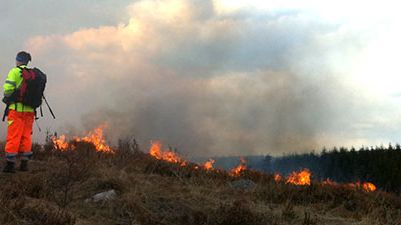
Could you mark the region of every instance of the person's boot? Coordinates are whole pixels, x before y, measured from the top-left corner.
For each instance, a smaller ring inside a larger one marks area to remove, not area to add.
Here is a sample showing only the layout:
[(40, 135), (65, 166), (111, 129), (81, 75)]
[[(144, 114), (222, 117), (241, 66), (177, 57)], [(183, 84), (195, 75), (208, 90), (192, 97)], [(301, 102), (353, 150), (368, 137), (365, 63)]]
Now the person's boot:
[(3, 172), (8, 173), (13, 173), (17, 172), (15, 170), (15, 162), (7, 161), (5, 166), (3, 170)]
[(28, 167), (28, 160), (21, 160), (20, 165), (20, 171), (28, 171), (29, 170)]

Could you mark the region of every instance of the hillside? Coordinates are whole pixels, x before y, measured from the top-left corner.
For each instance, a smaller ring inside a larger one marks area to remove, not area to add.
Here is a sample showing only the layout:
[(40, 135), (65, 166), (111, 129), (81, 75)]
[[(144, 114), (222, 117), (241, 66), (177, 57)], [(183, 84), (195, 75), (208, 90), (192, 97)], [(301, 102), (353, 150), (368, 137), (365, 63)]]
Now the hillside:
[[(135, 146), (121, 144), (119, 148), (108, 152), (99, 152), (93, 144), (75, 141), (65, 150), (56, 149), (51, 143), (44, 146), (35, 145), (35, 157), (31, 163), (31, 171), (12, 174), (1, 174), (0, 179), (1, 190), (0, 199), (0, 224), (34, 224), (49, 225), (68, 224), (87, 225), (91, 224), (114, 225), (233, 225), (260, 225), (265, 224), (284, 225), (288, 224), (311, 225), (335, 225), (350, 224), (359, 225), (378, 224), (401, 225), (401, 197), (380, 191), (366, 192), (362, 188), (331, 184), (323, 184), (312, 180), (310, 185), (294, 185), (275, 179), (274, 175), (245, 169), (239, 171), (237, 175), (221, 170), (204, 168), (188, 162), (184, 165), (164, 161), (142, 152)], [(108, 200), (95, 201), (94, 194), (115, 189), (116, 195)]]

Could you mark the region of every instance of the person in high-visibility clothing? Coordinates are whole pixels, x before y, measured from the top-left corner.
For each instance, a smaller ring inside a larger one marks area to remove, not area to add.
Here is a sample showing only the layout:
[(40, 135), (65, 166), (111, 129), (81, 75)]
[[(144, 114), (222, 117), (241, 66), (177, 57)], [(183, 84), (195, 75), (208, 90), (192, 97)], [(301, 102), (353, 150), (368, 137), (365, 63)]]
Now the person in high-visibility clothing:
[[(8, 128), (5, 148), (6, 164), (2, 172), (15, 173), (15, 167), (17, 156), (20, 155), (20, 165), (19, 169), (22, 171), (28, 171), (28, 161), (32, 155), (32, 131), (35, 114), (33, 108), (18, 102), (9, 105), (8, 118)], [(31, 60), (31, 56), (28, 52), (20, 51), (16, 57), (16, 67), (12, 68), (8, 74), (4, 86), (4, 97), (6, 98), (11, 96), (21, 85), (23, 80), (21, 68), (25, 68)]]

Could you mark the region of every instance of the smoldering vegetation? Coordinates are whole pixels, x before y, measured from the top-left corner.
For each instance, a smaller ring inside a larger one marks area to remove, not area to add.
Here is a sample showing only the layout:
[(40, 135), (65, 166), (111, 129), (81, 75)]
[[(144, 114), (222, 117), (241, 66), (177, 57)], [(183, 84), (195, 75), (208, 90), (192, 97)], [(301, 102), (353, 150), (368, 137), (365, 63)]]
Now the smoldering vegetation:
[[(238, 176), (233, 177), (223, 170), (207, 170), (196, 169), (196, 165), (191, 163), (185, 166), (158, 160), (143, 152), (135, 146), (122, 142), (113, 154), (98, 152), (92, 144), (82, 142), (74, 144), (74, 149), (68, 149), (64, 151), (56, 150), (52, 143), (34, 146), (35, 157), (31, 164), (31, 171), (27, 173), (19, 172), (13, 175), (1, 174), (0, 179), (2, 190), (0, 196), (0, 224), (36, 224), (47, 225), (68, 224), (171, 225), (213, 225), (252, 225), (273, 224), (277, 225), (298, 224), (303, 225), (326, 224), (378, 224), (397, 225), (401, 220), (401, 197), (380, 191), (367, 193), (362, 190), (343, 187), (326, 185), (313, 181), (310, 186), (297, 186), (275, 181), (273, 175), (252, 170), (245, 170)], [(95, 202), (88, 199), (96, 194), (113, 189), (116, 194), (113, 198)]]

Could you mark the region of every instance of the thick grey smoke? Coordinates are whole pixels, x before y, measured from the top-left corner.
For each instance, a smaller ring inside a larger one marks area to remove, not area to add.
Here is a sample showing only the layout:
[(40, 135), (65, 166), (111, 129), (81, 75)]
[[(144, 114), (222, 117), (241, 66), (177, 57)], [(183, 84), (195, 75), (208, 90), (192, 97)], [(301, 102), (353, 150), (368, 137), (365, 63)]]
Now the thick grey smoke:
[[(325, 95), (324, 91), (314, 84), (299, 80), (296, 75), (272, 72), (262, 72), (257, 74), (235, 75), (220, 76), (212, 81), (181, 81), (177, 78), (162, 81), (162, 85), (154, 86), (136, 93), (127, 92), (117, 100), (113, 109), (103, 110), (88, 114), (83, 120), (89, 128), (105, 121), (112, 125), (112, 131), (120, 136), (135, 135), (139, 140), (160, 139), (191, 155), (247, 154), (288, 152), (288, 151), (311, 150), (317, 146), (317, 134), (327, 122), (323, 119), (334, 116), (331, 109), (329, 96)], [(135, 87), (134, 83), (130, 84)]]
[[(59, 131), (74, 133), (81, 129), (88, 130), (104, 123), (108, 125), (107, 136), (114, 141), (119, 138), (135, 136), (146, 149), (150, 140), (161, 140), (190, 156), (236, 155), (308, 151), (325, 145), (324, 141), (331, 139), (332, 129), (340, 129), (353, 115), (339, 116), (342, 109), (353, 105), (359, 101), (334, 75), (328, 62), (332, 54), (344, 54), (343, 60), (347, 60), (347, 53), (358, 50), (354, 46), (361, 41), (346, 32), (337, 33), (338, 26), (321, 23), (312, 15), (298, 11), (276, 12), (242, 10), (230, 12), (220, 12), (216, 7), (216, 1), (198, 1), (182, 0), (160, 1), (144, 0), (133, 3), (128, 9), (130, 19), (126, 23), (81, 30), (65, 35), (36, 36), (27, 43), (27, 47), (37, 59), (36, 63), (49, 73), (49, 99), (58, 116), (57, 127)], [(52, 123), (52, 129), (56, 129), (53, 122), (45, 122), (45, 127)]]

